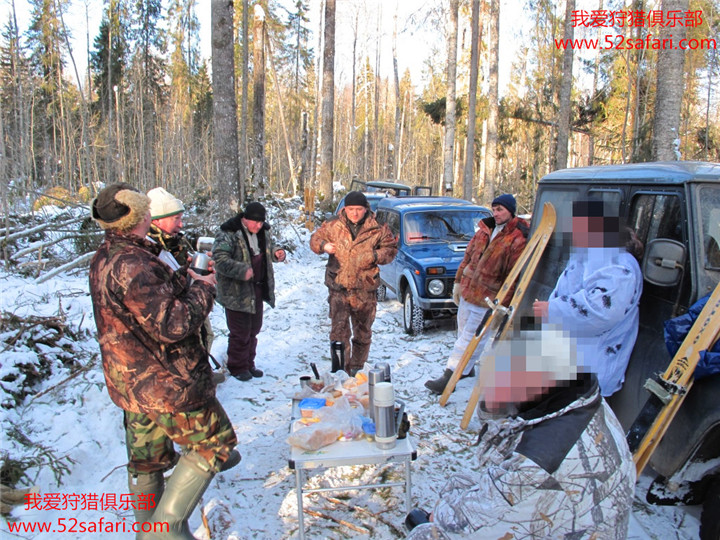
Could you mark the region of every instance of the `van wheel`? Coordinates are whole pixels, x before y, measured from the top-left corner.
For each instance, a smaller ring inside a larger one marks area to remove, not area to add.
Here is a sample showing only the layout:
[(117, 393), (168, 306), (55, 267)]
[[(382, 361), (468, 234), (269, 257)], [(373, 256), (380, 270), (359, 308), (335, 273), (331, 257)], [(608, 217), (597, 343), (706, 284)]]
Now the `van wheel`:
[(383, 302), (386, 300), (387, 294), (387, 289), (385, 285), (380, 285), (376, 291), (376, 297), (378, 302)]
[(424, 327), (424, 319), (422, 309), (415, 305), (414, 299), (410, 287), (405, 292), (403, 298), (403, 324), (405, 332), (410, 335), (417, 335), (422, 334)]
[(716, 540), (720, 539), (720, 513), (717, 512), (720, 507), (720, 477), (716, 477), (711, 483), (706, 493), (703, 505), (700, 522), (700, 540)]

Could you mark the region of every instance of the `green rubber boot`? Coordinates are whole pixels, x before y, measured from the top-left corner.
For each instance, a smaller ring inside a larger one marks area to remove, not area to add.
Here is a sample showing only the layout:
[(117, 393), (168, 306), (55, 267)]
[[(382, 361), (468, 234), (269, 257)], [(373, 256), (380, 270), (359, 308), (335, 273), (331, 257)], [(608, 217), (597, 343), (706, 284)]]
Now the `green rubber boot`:
[(154, 522), (152, 531), (142, 533), (137, 537), (141, 540), (195, 540), (189, 529), (188, 520), (196, 506), (215, 474), (205, 459), (194, 452), (181, 457), (166, 485), (165, 491), (149, 521)]
[[(163, 494), (165, 483), (164, 477), (162, 472), (157, 472), (145, 474), (136, 474), (128, 472), (128, 484), (129, 492), (136, 495), (133, 511), (135, 517), (135, 521), (140, 524), (150, 521), (155, 509)], [(143, 500), (138, 500), (137, 495), (143, 494)], [(148, 496), (153, 495), (153, 497)]]

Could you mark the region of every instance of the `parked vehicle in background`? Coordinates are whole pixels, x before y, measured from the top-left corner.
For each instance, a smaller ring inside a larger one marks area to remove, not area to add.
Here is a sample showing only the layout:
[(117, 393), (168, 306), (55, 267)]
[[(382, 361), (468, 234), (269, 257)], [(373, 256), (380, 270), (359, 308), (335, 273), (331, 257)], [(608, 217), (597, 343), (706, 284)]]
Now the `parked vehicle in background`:
[[(388, 197), (405, 197), (413, 195), (420, 196), (432, 196), (432, 188), (428, 186), (420, 186), (412, 187), (406, 184), (397, 182), (390, 180), (380, 180), (364, 182), (357, 179), (353, 179), (349, 191), (360, 191), (364, 193), (373, 212), (375, 212), (379, 201)], [(344, 207), (344, 202), (345, 198), (343, 196), (336, 208), (335, 215)]]
[[(626, 431), (631, 426), (649, 396), (643, 385), (652, 375), (664, 372), (671, 360), (663, 336), (663, 322), (683, 313), (697, 300), (712, 292), (720, 279), (720, 164), (695, 162), (666, 162), (590, 167), (555, 171), (540, 180), (535, 203), (535, 216), (546, 202), (552, 202), (560, 218), (554, 235), (524, 297), (531, 303), (534, 298), (547, 298), (568, 258), (571, 208), (572, 201), (589, 197), (602, 198), (635, 231), (646, 247), (641, 266), (644, 278), (643, 293), (640, 302), (640, 329), (625, 375), (624, 386), (608, 400)], [(720, 411), (720, 375), (711, 375), (695, 382), (649, 463), (658, 476), (648, 494), (648, 501), (660, 503), (677, 500), (692, 504), (705, 500), (701, 521), (701, 539), (720, 539)], [(522, 305), (520, 313), (532, 313), (530, 305)]]
[(376, 218), (378, 222), (387, 224), (398, 239), (398, 254), (392, 263), (380, 266), (381, 285), (378, 291), (378, 300), (383, 301), (388, 287), (403, 304), (403, 326), (406, 333), (413, 335), (423, 333), (424, 320), (455, 316), (458, 307), (452, 302), (452, 288), (456, 272), (463, 258), (468, 243), (475, 233), (480, 220), (492, 215), (490, 210), (463, 200), (446, 197), (393, 197), (382, 199), (378, 204)]

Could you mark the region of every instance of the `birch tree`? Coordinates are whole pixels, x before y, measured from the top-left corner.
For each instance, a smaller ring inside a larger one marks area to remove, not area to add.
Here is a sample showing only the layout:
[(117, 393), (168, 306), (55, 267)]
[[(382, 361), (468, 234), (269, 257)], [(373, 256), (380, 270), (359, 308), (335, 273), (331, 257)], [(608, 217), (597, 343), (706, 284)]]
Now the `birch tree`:
[(489, 86), (488, 91), (489, 107), (487, 123), (487, 138), (485, 152), (485, 171), (482, 189), (482, 200), (488, 204), (494, 199), (495, 181), (498, 171), (498, 157), (497, 159), (499, 120), (499, 84), (498, 80), (499, 60), (499, 29), (500, 11), (499, 0), (489, 0), (490, 10), (488, 22), (489, 22), (489, 76), (488, 80)]
[[(572, 47), (566, 47), (563, 54), (562, 77), (560, 89), (558, 118), (557, 127), (557, 143), (555, 157), (555, 169), (563, 169), (567, 167), (568, 155), (568, 146), (571, 116), (571, 97), (573, 73), (572, 70), (574, 51)], [(563, 38), (567, 44), (574, 38), (574, 27), (572, 23), (572, 15), (575, 8), (575, 0), (566, 0), (566, 8), (564, 26), (564, 34)]]
[(444, 191), (452, 192), (454, 184), (454, 177), (453, 173), (456, 113), (456, 78), (457, 56), (458, 22), (459, 0), (450, 0), (450, 16), (451, 24), (448, 42), (447, 79), (447, 94), (445, 116), (445, 127), (443, 161), (443, 173)]
[(328, 209), (332, 207), (333, 199), (334, 147), (334, 67), (335, 45), (335, 0), (326, 0), (325, 9), (324, 43), (323, 58), (322, 107), (322, 123), (319, 189), (326, 202)]

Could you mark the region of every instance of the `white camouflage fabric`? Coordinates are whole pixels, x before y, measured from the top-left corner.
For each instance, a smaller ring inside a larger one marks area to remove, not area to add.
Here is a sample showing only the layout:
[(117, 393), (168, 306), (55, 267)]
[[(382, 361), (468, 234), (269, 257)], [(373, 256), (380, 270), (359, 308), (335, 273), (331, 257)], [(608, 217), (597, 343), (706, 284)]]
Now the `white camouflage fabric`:
[(467, 538), (490, 539), (573, 539), (626, 539), (635, 481), (635, 469), (621, 426), (599, 392), (595, 377), (584, 376), (575, 387), (558, 388), (540, 403), (516, 416), (497, 419), (481, 418), (484, 423), (478, 454), (480, 462), (475, 471), (454, 475), (443, 488), (434, 510), (434, 521), (414, 528), (407, 537), (412, 540)]

